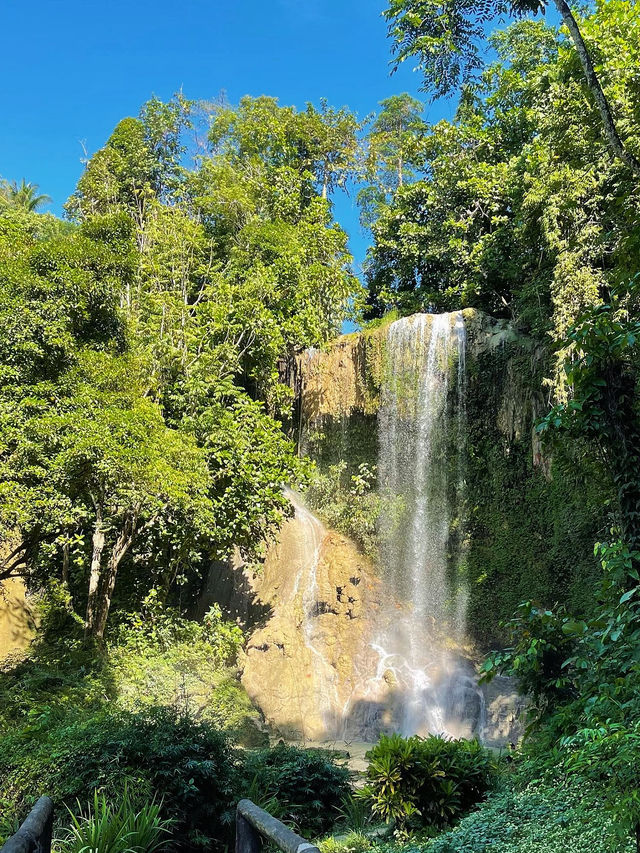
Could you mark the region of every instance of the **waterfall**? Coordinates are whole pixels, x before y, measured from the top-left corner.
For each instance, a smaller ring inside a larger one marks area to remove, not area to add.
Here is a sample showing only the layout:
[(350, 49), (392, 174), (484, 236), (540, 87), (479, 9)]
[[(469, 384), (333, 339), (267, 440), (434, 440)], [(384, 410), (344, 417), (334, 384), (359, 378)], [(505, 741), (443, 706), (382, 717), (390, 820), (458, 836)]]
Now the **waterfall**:
[(327, 529), (296, 492), (286, 490), (294, 510), (266, 561), (261, 590), (274, 611), (265, 627), (256, 630), (248, 645), (243, 682), (266, 716), (282, 730), (314, 740), (376, 741), (382, 731), (466, 737), (482, 733), (484, 700), (476, 682), (474, 666), (465, 647), (464, 525), (466, 406), (466, 332), (462, 312), (438, 315), (422, 314), (392, 322), (384, 333), (380, 407), (378, 413), (377, 561), (365, 557), (344, 533)]
[(481, 711), (477, 706), (481, 700), (468, 666), (450, 648), (463, 637), (466, 593), (458, 575), (457, 555), (453, 553), (451, 527), (455, 521), (459, 537), (464, 480), (465, 391), (465, 328), (462, 313), (449, 314), (420, 314), (393, 322), (387, 332), (387, 359), (379, 419), (379, 486), (384, 508), (379, 523), (381, 564), (388, 583), (407, 604), (408, 612), (390, 617), (385, 631), (372, 644), (401, 694), (399, 728), (403, 734), (432, 731), (449, 733), (477, 729)]

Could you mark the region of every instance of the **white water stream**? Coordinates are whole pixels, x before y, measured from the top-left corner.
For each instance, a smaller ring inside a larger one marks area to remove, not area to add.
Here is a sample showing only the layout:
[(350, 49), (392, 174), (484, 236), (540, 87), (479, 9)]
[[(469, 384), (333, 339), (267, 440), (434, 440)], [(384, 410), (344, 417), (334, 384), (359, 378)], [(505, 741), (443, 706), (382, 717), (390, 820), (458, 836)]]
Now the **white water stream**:
[(322, 523), (304, 504), (298, 494), (288, 488), (285, 492), (295, 511), (295, 518), (301, 529), (301, 552), (294, 584), (292, 598), (299, 602), (301, 613), (301, 628), (305, 646), (310, 654), (310, 673), (312, 681), (311, 690), (319, 706), (317, 710), (322, 718), (327, 731), (334, 732), (337, 727), (337, 717), (339, 704), (338, 691), (338, 674), (323, 653), (322, 639), (316, 636), (318, 631), (317, 609), (319, 600), (318, 587), (318, 571), (322, 555), (322, 547), (328, 532)]
[(464, 638), (467, 593), (458, 576), (459, 558), (451, 532), (455, 526), (459, 537), (463, 511), (465, 431), (465, 358), (466, 334), (462, 313), (437, 315), (421, 314), (399, 320), (389, 326), (387, 337), (387, 366), (378, 421), (379, 449), (379, 487), (385, 507), (380, 520), (380, 548), (382, 565), (388, 585), (409, 605), (408, 613), (391, 621), (374, 645), (401, 694), (401, 716), (396, 723), (403, 734), (438, 732), (447, 734), (472, 733), (481, 724), (482, 700), (468, 667), (451, 649)]

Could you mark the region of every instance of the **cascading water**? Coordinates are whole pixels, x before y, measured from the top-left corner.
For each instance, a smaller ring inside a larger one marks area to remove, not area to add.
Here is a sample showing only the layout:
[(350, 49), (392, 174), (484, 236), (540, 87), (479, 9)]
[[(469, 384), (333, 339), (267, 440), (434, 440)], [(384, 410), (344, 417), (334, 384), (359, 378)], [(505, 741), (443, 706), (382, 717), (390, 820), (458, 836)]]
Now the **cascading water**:
[[(314, 696), (318, 712), (324, 722), (327, 732), (336, 731), (336, 711), (339, 704), (337, 689), (337, 673), (325, 657), (322, 640), (317, 637), (319, 597), (318, 571), (322, 554), (322, 548), (327, 532), (322, 523), (303, 503), (298, 494), (288, 488), (285, 492), (295, 511), (295, 519), (300, 528), (298, 570), (296, 574), (292, 594), (292, 601), (301, 607), (301, 628), (305, 645), (310, 655), (310, 673), (312, 684), (311, 692)], [(305, 684), (305, 688), (309, 693), (309, 688)]]
[(457, 733), (466, 726), (467, 732), (478, 728), (481, 698), (468, 671), (448, 648), (463, 636), (466, 595), (458, 576), (456, 555), (452, 551), (452, 521), (456, 520), (458, 537), (464, 478), (464, 442), (465, 328), (462, 313), (436, 315), (420, 314), (391, 323), (387, 335), (387, 366), (379, 415), (379, 486), (384, 508), (380, 520), (380, 554), (385, 577), (398, 596), (408, 603), (408, 611), (389, 619), (386, 628), (373, 644), (400, 694), (398, 728), (405, 734), (430, 731)]

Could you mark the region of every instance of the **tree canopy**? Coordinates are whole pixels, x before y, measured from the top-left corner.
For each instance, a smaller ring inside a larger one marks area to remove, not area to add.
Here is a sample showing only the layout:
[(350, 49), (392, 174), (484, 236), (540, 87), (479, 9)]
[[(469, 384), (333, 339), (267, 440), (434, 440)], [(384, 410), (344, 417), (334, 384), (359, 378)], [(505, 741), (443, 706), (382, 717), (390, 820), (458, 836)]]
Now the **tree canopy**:
[(17, 204), (0, 211), (2, 310), (7, 330), (0, 355), (3, 370), (0, 516), (6, 541), (17, 539), (4, 560), (3, 577), (26, 569), (34, 585), (62, 579), (69, 585), (76, 609), (84, 609), (87, 634), (102, 638), (113, 596), (138, 596), (158, 585), (167, 595), (177, 584), (200, 576), (209, 559), (225, 557), (234, 546), (255, 557), (289, 510), (282, 488), (305, 474), (281, 421), (289, 417), (291, 390), (281, 377), (280, 362), (299, 348), (323, 343), (338, 332), (361, 288), (351, 272), (345, 234), (332, 219), (329, 193), (347, 180), (356, 147), (357, 120), (345, 110), (309, 106), (300, 114), (270, 98), (244, 99), (239, 106), (217, 105), (202, 114), (210, 125), (207, 148), (194, 170), (182, 165), (196, 108), (180, 95), (167, 104), (152, 98), (137, 117), (122, 119), (102, 150), (92, 156), (67, 207), (73, 226), (36, 216)]

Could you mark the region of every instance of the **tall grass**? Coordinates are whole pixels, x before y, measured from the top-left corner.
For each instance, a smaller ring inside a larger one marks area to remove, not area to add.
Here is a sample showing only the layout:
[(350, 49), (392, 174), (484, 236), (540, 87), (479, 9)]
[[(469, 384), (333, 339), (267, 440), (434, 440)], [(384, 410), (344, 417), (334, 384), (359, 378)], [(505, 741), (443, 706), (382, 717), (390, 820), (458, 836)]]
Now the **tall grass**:
[(139, 809), (126, 789), (117, 807), (108, 802), (106, 796), (95, 791), (92, 803), (88, 803), (85, 811), (78, 802), (78, 815), (70, 812), (72, 824), (69, 830), (59, 841), (60, 853), (154, 853), (161, 848), (167, 839), (171, 822), (160, 817), (160, 805), (154, 802), (145, 804)]

